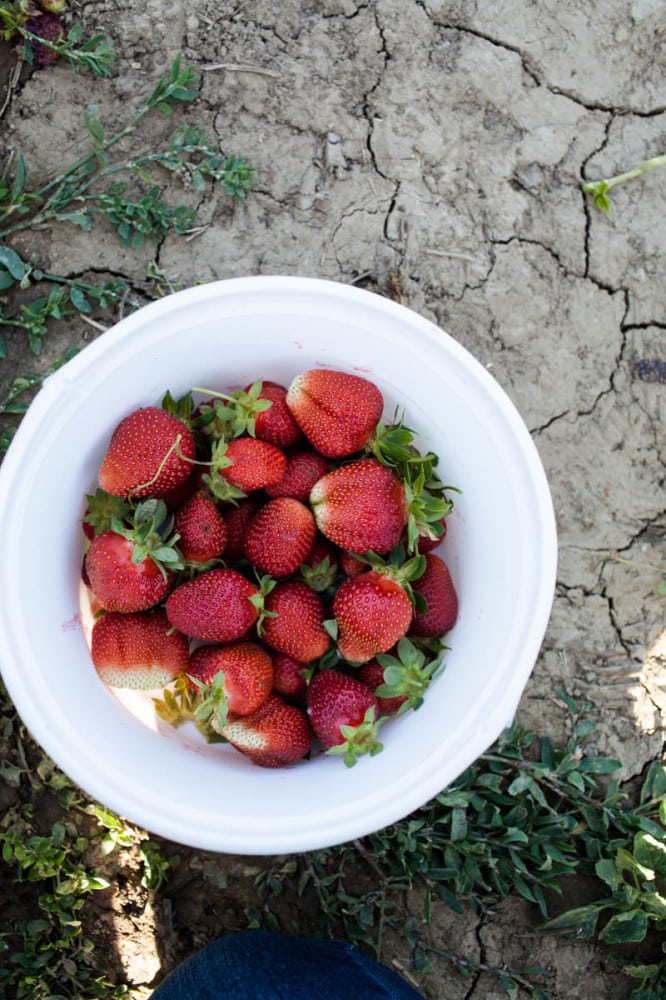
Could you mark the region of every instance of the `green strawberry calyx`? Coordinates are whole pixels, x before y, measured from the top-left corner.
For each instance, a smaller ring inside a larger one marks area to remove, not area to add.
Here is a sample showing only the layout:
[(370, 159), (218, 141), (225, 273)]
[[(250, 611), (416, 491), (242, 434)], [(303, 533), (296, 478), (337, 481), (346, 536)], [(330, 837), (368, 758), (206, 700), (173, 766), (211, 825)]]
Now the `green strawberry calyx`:
[(443, 519), (449, 515), (453, 508), (453, 503), (445, 494), (445, 490), (455, 490), (455, 487), (444, 486), (434, 473), (435, 461), (424, 462), (415, 472), (413, 468), (403, 481), (406, 499), (407, 520), (407, 547), (410, 552), (417, 552), (419, 539), (423, 536), (433, 540), (441, 537), (444, 531)]
[(277, 581), (269, 575), (266, 574), (258, 578), (258, 592), (248, 598), (249, 602), (256, 608), (259, 614), (256, 624), (256, 629), (259, 636), (264, 635), (264, 629), (263, 624), (266, 618), (273, 618), (277, 617), (277, 612), (273, 612), (266, 609), (265, 604), (265, 597), (275, 588)]
[(193, 712), (194, 720), (204, 733), (210, 728), (220, 736), (228, 718), (228, 700), (225, 685), (225, 676), (223, 670), (219, 670), (207, 685), (194, 676), (189, 678), (195, 685), (198, 690), (199, 700)]
[(434, 540), (440, 538), (444, 531), (443, 519), (453, 510), (453, 501), (445, 495), (447, 491), (460, 492), (457, 488), (443, 484), (435, 472), (440, 458), (433, 452), (421, 453), (415, 445), (415, 432), (403, 424), (396, 409), (393, 423), (380, 422), (375, 434), (366, 445), (366, 451), (374, 455), (380, 463), (392, 469), (401, 481), (405, 489), (408, 520), (407, 529), (408, 551), (417, 552), (419, 538), (423, 536)]
[(193, 722), (208, 742), (226, 742), (223, 738), (207, 720), (200, 719), (200, 708), (203, 700), (202, 691), (193, 688), (186, 673), (181, 673), (176, 679), (172, 688), (165, 688), (161, 698), (153, 698), (156, 715), (170, 725), (177, 728), (187, 722)]
[(210, 463), (200, 463), (207, 465), (209, 471), (202, 476), (203, 481), (211, 494), (217, 501), (234, 502), (247, 496), (245, 492), (231, 483), (221, 474), (222, 470), (231, 466), (233, 462), (227, 455), (227, 440), (222, 438), (213, 444), (211, 451)]
[(302, 564), (299, 570), (301, 578), (307, 583), (312, 590), (319, 593), (333, 593), (338, 576), (338, 570), (337, 563), (331, 560), (329, 556), (325, 556), (324, 558), (314, 565)]
[(117, 520), (124, 522), (131, 517), (133, 508), (126, 498), (108, 493), (100, 488), (97, 488), (94, 494), (86, 495), (87, 508), (82, 520), (93, 527), (95, 534), (99, 534), (107, 530), (111, 530), (113, 521)]
[(176, 417), (189, 428), (192, 429), (194, 422), (194, 400), (190, 391), (178, 399), (174, 398), (168, 389), (161, 401), (161, 408), (172, 415)]
[(402, 705), (396, 714), (401, 714), (409, 709), (417, 710), (423, 703), (425, 692), (431, 681), (442, 672), (443, 665), (441, 656), (428, 660), (424, 652), (418, 648), (406, 636), (397, 643), (396, 655), (389, 653), (376, 655), (376, 660), (383, 669), (384, 681), (375, 689), (375, 695), (382, 698), (407, 697), (407, 701)]
[(342, 742), (326, 750), (326, 754), (343, 756), (344, 764), (348, 767), (354, 766), (359, 756), (367, 754), (374, 756), (383, 749), (383, 744), (377, 740), (378, 729), (387, 720), (387, 716), (377, 717), (376, 707), (372, 704), (366, 711), (362, 722), (356, 726), (340, 725), (340, 733), (343, 738)]
[(200, 404), (197, 426), (204, 434), (215, 439), (227, 439), (239, 437), (246, 433), (254, 438), (256, 419), (258, 414), (267, 410), (273, 405), (272, 400), (260, 398), (263, 383), (260, 378), (246, 390), (237, 390), (230, 394), (204, 388), (196, 388), (192, 390), (210, 397), (210, 401)]
[(151, 498), (138, 504), (134, 511), (133, 518), (130, 525), (118, 517), (111, 517), (110, 530), (132, 542), (132, 563), (137, 566), (147, 558), (152, 560), (166, 579), (167, 571), (184, 570), (185, 564), (182, 554), (176, 546), (180, 536), (173, 531), (174, 517), (170, 515), (163, 500)]
[(417, 611), (421, 612), (426, 610), (425, 602), (421, 595), (412, 588), (412, 583), (423, 575), (428, 565), (425, 556), (421, 554), (408, 556), (402, 543), (398, 543), (385, 559), (371, 551), (365, 553), (363, 560), (373, 570), (393, 580), (403, 588)]

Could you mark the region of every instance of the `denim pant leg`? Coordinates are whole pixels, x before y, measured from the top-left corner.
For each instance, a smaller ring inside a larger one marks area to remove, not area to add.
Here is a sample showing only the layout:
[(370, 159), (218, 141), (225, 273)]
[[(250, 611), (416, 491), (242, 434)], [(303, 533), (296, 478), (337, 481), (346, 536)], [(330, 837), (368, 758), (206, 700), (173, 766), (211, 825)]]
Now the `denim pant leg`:
[(152, 1000), (424, 1000), (421, 994), (395, 973), (364, 954), (352, 944), (340, 941), (324, 941), (258, 931), (232, 933), (209, 944), (172, 971), (152, 995)]

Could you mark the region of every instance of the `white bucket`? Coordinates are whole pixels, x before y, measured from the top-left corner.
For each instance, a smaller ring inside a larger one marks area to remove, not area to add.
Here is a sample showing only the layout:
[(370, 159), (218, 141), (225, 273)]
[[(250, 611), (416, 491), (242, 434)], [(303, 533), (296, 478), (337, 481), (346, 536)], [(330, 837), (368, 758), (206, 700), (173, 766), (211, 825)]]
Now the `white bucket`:
[[(62, 770), (89, 795), (149, 831), (199, 849), (258, 855), (322, 848), (373, 832), (409, 814), (445, 787), (489, 747), (511, 721), (538, 654), (551, 609), (555, 580), (557, 543), (551, 497), (537, 451), (515, 407), (487, 371), (445, 332), (406, 308), (374, 294), (332, 282), (296, 277), (251, 277), (217, 282), (173, 294), (136, 312), (97, 339), (46, 382), (24, 418), (0, 470), (0, 670), (11, 697), (30, 732)], [(388, 418), (399, 404), (406, 422), (439, 457), (441, 479), (460, 488), (441, 553), (448, 563), (460, 597), (460, 618), (448, 638), (445, 672), (431, 685), (422, 707), (383, 726), (384, 751), (347, 769), (339, 757), (321, 756), (284, 769), (262, 769), (225, 744), (206, 745), (191, 726), (172, 731), (156, 725), (149, 705), (118, 697), (100, 682), (90, 660), (78, 609), (82, 537), (80, 520), (112, 428), (134, 407), (158, 403), (168, 388), (177, 397), (195, 386), (220, 389), (243, 386), (260, 377), (287, 384), (296, 373), (318, 365), (343, 369), (372, 378), (384, 393)]]

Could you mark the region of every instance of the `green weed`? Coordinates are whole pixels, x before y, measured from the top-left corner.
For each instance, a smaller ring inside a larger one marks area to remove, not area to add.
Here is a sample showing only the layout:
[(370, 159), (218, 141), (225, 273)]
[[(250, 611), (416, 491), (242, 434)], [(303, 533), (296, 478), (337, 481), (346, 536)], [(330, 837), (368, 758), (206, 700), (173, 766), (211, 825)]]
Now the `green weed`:
[(595, 181), (585, 182), (582, 186), (583, 192), (592, 196), (595, 205), (598, 209), (607, 213), (611, 206), (611, 200), (608, 192), (617, 185), (639, 177), (659, 167), (666, 165), (666, 155), (659, 155), (637, 165), (627, 171), (611, 177)]

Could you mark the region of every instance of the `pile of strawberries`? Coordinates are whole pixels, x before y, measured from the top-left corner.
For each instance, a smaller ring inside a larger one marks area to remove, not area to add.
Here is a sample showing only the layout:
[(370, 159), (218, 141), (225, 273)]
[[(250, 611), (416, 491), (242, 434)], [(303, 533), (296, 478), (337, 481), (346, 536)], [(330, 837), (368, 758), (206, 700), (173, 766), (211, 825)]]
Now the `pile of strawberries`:
[(315, 369), (297, 375), (288, 387), (264, 380), (229, 393), (197, 388), (178, 401), (167, 392), (160, 406), (141, 407), (124, 418), (113, 431), (99, 471), (99, 488), (86, 498), (84, 576), (94, 614), (90, 655), (101, 679), (111, 687), (163, 689), (155, 701), (158, 713), (174, 726), (192, 720), (209, 740), (224, 740), (262, 766), (284, 766), (322, 749), (342, 755), (348, 766), (361, 754), (379, 752), (378, 730), (390, 715), (419, 707), (429, 683), (442, 667), (443, 638), (457, 620), (458, 599), (446, 564), (434, 550), (444, 534), (452, 503), (437, 473), (438, 456), (418, 450), (413, 432), (398, 420), (383, 422), (384, 398), (375, 383), (346, 371)]

